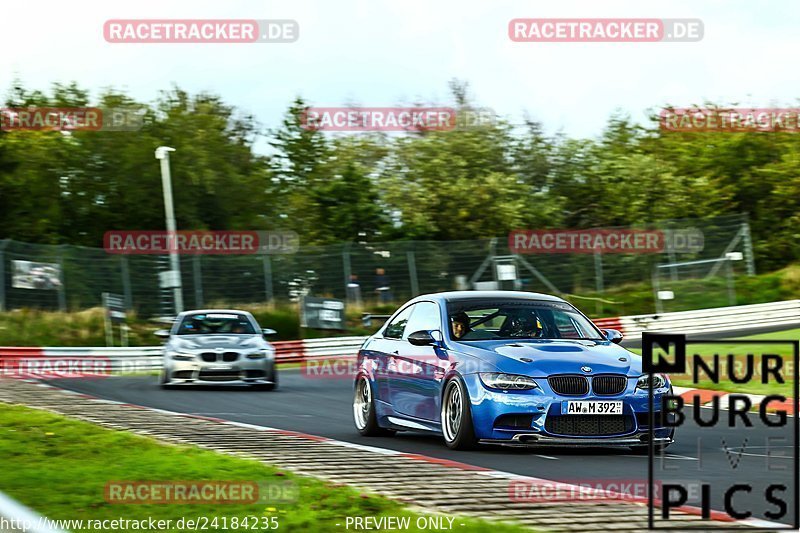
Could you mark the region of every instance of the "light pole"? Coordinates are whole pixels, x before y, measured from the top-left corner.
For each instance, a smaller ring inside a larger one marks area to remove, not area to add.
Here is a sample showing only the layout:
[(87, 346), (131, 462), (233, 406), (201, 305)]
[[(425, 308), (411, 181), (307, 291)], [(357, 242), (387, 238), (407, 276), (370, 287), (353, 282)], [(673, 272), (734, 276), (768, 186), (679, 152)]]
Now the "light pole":
[(175, 149), (167, 146), (160, 146), (155, 151), (155, 158), (160, 160), (167, 232), (170, 245), (170, 265), (171, 273), (169, 277), (173, 289), (174, 299), (174, 303), (176, 315), (183, 312), (182, 285), (180, 271), (180, 266), (178, 252), (176, 248), (176, 224), (173, 204), (169, 158), (169, 152), (175, 151)]

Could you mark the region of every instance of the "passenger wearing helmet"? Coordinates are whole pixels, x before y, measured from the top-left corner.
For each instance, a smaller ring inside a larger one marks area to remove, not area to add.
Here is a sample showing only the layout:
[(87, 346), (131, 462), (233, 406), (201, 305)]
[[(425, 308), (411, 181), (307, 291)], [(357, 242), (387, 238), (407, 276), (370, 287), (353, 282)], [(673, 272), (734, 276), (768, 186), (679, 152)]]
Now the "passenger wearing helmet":
[(541, 323), (536, 315), (530, 312), (526, 312), (514, 317), (510, 317), (510, 322), (506, 334), (510, 337), (540, 338), (543, 334), (543, 329)]
[(454, 339), (462, 339), (470, 330), (470, 320), (468, 315), (464, 312), (460, 312), (450, 316), (451, 324), (451, 331)]

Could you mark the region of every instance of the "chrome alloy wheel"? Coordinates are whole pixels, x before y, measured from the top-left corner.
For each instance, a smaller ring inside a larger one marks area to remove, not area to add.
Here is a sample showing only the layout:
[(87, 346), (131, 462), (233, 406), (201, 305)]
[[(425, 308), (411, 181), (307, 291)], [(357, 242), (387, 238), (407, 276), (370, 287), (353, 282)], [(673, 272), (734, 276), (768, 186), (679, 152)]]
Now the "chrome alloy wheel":
[(442, 406), (442, 428), (445, 439), (449, 442), (453, 442), (456, 438), (461, 427), (463, 406), (461, 386), (455, 381), (451, 381), (447, 388)]
[(353, 411), (355, 423), (359, 430), (365, 430), (369, 419), (372, 406), (371, 389), (369, 382), (366, 377), (362, 377), (358, 379), (353, 402)]

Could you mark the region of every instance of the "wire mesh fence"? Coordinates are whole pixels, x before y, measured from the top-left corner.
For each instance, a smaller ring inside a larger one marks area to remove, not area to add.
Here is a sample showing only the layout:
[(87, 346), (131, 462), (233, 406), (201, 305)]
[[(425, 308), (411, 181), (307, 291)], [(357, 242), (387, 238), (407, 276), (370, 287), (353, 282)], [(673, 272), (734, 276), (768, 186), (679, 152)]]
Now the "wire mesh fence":
[[(419, 294), (457, 289), (495, 288), (554, 293), (602, 301), (604, 293), (629, 284), (647, 284), (655, 294), (690, 278), (702, 289), (704, 283), (728, 291), (727, 272), (754, 274), (752, 251), (746, 215), (735, 215), (706, 220), (671, 220), (650, 226), (657, 229), (696, 228), (703, 234), (703, 248), (686, 254), (668, 250), (657, 253), (557, 253), (515, 254), (506, 237), (458, 241), (400, 241), (381, 243), (347, 243), (324, 246), (301, 246), (296, 253), (283, 255), (180, 255), (180, 276), (185, 308), (257, 303), (295, 301), (302, 295), (333, 297), (364, 304), (401, 302)], [(122, 294), (127, 308), (136, 311), (141, 316), (168, 315), (174, 312), (172, 290), (160, 287), (161, 274), (170, 269), (167, 256), (106, 254), (105, 250), (67, 245), (37, 245), (7, 240), (0, 243), (0, 310), (27, 308), (77, 310), (101, 305), (103, 292)], [(513, 265), (513, 279), (504, 279), (502, 265)], [(704, 269), (691, 267), (691, 262), (709, 260)], [(742, 259), (733, 268), (729, 263), (738, 251)], [(724, 268), (713, 268), (720, 261), (729, 265)]]

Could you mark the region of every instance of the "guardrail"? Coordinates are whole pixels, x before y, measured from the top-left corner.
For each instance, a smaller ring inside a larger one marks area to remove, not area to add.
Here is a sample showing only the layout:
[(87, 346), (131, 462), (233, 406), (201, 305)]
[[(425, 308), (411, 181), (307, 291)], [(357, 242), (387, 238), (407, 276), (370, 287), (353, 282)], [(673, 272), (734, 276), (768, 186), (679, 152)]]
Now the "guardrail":
[(83, 375), (136, 372), (158, 370), (162, 367), (161, 358), (163, 347), (159, 346), (144, 347), (0, 347), (0, 375), (14, 375), (27, 373), (34, 375), (40, 373), (48, 375), (71, 374), (79, 374)]
[(755, 329), (778, 326), (800, 326), (800, 299), (777, 302), (658, 314), (627, 316), (595, 320), (599, 327), (617, 329), (621, 331), (626, 339), (640, 340), (643, 332), (670, 332), (687, 334), (704, 333), (715, 333), (729, 331)]
[[(660, 314), (616, 317), (594, 320), (598, 327), (620, 330), (627, 340), (638, 340), (644, 331), (657, 332), (693, 333), (718, 332), (753, 329), (775, 326), (800, 326), (800, 299), (780, 302)], [(162, 367), (161, 357), (163, 346), (150, 346), (133, 348), (103, 347), (0, 347), (0, 363), (6, 360), (25, 360), (32, 369), (48, 367), (52, 371), (58, 371), (57, 362), (66, 367), (72, 362), (95, 362), (102, 373), (122, 373), (158, 370)], [(337, 358), (355, 355), (366, 337), (350, 336), (279, 342), (272, 343), (276, 350), (276, 358), (279, 363), (296, 363), (319, 357)], [(7, 365), (0, 364), (0, 377)]]
[[(163, 346), (121, 348), (113, 347), (0, 347), (0, 363), (5, 360), (6, 364), (0, 364), (0, 377), (4, 374), (95, 374), (114, 374), (160, 370), (162, 365)], [(350, 336), (277, 342), (273, 343), (276, 351), (276, 360), (280, 363), (298, 363), (314, 357), (339, 357), (355, 355), (366, 337)], [(24, 368), (18, 368), (21, 361)]]

